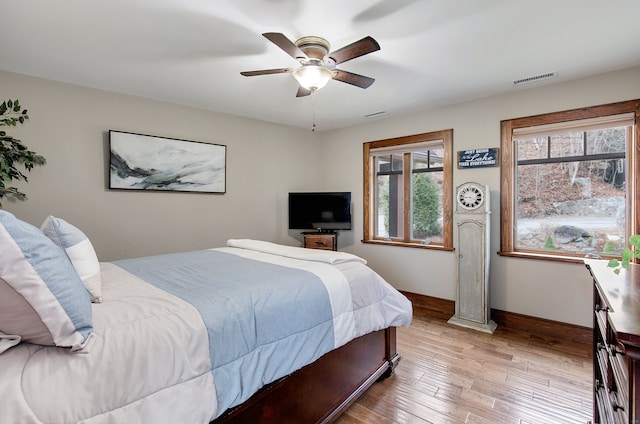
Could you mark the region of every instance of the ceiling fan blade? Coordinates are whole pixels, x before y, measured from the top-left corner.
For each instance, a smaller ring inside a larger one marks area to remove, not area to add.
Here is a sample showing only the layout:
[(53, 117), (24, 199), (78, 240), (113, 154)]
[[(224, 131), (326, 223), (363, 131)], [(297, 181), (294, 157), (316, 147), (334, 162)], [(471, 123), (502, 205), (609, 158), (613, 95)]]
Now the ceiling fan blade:
[(334, 60), (336, 65), (358, 57), (380, 50), (380, 46), (376, 40), (369, 36), (330, 53), (328, 56)]
[(376, 79), (365, 76), (346, 71), (335, 69), (335, 75), (333, 79), (366, 89), (367, 88), (372, 85), (375, 80)]
[(299, 86), (299, 88), (297, 92), (296, 97), (302, 97), (307, 96), (311, 94), (311, 90), (305, 88), (301, 86)]
[(244, 76), (254, 76), (265, 75), (283, 73), (289, 73), (293, 71), (293, 69), (289, 68), (277, 68), (275, 69), (260, 70), (252, 71), (244, 71), (239, 73)]
[(302, 58), (303, 59), (307, 58), (307, 55), (294, 43), (281, 33), (275, 33), (263, 33), (262, 35), (273, 43), (279, 47), (293, 58), (298, 59)]

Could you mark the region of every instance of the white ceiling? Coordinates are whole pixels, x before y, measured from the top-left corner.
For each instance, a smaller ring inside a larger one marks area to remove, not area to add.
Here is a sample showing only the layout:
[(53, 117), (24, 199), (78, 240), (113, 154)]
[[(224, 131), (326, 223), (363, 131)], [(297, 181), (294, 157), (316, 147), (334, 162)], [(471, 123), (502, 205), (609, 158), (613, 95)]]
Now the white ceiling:
[[(389, 117), (473, 99), (640, 65), (640, 0), (193, 0), (4, 0), (0, 6), (0, 69), (34, 76), (238, 115), (309, 129), (314, 119), (320, 131), (368, 122), (365, 115), (383, 112)], [(376, 78), (375, 83), (366, 90), (333, 80), (312, 96), (296, 98), (297, 85), (291, 74), (243, 77), (241, 71), (297, 66), (297, 62), (261, 35), (265, 32), (281, 32), (293, 41), (302, 36), (317, 35), (331, 41), (331, 51), (370, 35), (378, 41), (382, 50), (341, 64), (338, 68)], [(557, 78), (514, 87), (511, 81), (550, 72), (557, 72)]]

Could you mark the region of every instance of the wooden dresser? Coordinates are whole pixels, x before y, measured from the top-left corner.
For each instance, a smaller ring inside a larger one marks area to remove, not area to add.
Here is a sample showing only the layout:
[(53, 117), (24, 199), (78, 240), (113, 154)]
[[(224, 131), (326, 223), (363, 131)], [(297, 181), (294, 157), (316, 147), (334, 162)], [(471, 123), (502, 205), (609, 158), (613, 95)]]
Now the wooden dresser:
[(631, 264), (629, 270), (622, 270), (618, 276), (608, 267), (606, 260), (589, 260), (584, 261), (594, 280), (593, 366), (594, 382), (594, 423), (640, 423), (640, 265)]
[(337, 251), (337, 233), (319, 232), (303, 232), (304, 239), (304, 243), (303, 247), (316, 249)]

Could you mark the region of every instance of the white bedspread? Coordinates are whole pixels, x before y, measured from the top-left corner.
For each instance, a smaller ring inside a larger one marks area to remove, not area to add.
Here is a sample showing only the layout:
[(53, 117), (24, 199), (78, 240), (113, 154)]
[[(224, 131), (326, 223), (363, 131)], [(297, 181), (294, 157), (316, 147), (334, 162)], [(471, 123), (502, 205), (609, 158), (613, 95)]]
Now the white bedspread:
[[(93, 305), (93, 323), (96, 339), (89, 354), (74, 354), (65, 349), (23, 343), (0, 354), (0, 423), (14, 423), (18, 424), (75, 422), (92, 423), (206, 423), (220, 414), (216, 400), (216, 391), (226, 387), (215, 387), (211, 364), (207, 331), (197, 309), (179, 298), (149, 284), (111, 263), (102, 263), (103, 303)], [(336, 318), (336, 344), (341, 345), (358, 336), (390, 326), (410, 325), (412, 311), (410, 302), (364, 264), (363, 260), (352, 255), (283, 247), (251, 241), (229, 242), (238, 246), (215, 249), (253, 259), (306, 270), (320, 276), (327, 286)]]
[(355, 255), (345, 252), (334, 251), (314, 249), (308, 249), (292, 246), (281, 245), (265, 241), (248, 239), (231, 239), (227, 241), (227, 245), (231, 247), (266, 253), (277, 256), (303, 260), (333, 264), (352, 262), (359, 262), (366, 265), (366, 260)]
[(217, 406), (210, 364), (206, 330), (198, 313), (191, 305), (140, 280), (111, 263), (102, 263), (103, 291), (103, 303), (93, 305), (93, 320), (96, 339), (89, 354), (73, 354), (67, 349), (40, 346), (24, 343), (8, 350), (0, 355), (0, 422), (4, 424), (54, 423), (207, 423), (214, 414)]

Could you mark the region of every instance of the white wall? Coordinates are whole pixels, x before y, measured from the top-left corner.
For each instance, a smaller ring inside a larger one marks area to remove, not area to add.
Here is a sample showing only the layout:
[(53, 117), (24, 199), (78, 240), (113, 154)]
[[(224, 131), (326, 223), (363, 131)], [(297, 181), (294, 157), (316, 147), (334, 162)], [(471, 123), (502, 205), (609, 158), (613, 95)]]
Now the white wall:
[[(514, 89), (513, 93), (464, 103), (403, 117), (392, 117), (382, 120), (374, 120), (366, 125), (333, 131), (322, 135), (326, 187), (340, 186), (344, 189), (352, 191), (355, 211), (353, 233), (339, 236), (339, 247), (366, 258), (371, 266), (397, 288), (408, 291), (446, 299), (455, 299), (454, 264), (455, 252), (441, 252), (419, 249), (362, 244), (362, 209), (363, 189), (362, 142), (454, 128), (454, 151), (486, 147), (500, 147), (500, 120), (640, 98), (640, 67), (628, 70), (575, 81), (543, 86), (532, 85), (526, 89)], [(492, 210), (491, 229), (491, 265), (490, 276), (491, 306), (497, 309), (587, 326), (591, 326), (592, 287), (588, 272), (583, 265), (503, 257), (498, 256), (500, 231), (499, 212), (500, 196), (499, 191), (500, 167), (454, 170), (454, 188), (468, 180), (490, 185)]]
[[(289, 244), (300, 244), (287, 233), (287, 192), (297, 190), (320, 189), (315, 168), (303, 158), (318, 156), (317, 133), (145, 99), (65, 84), (0, 71), (0, 90), (5, 100), (18, 98), (31, 117), (24, 126), (6, 128), (7, 132), (47, 159), (46, 166), (36, 168), (28, 175), (30, 183), (18, 185), (29, 196), (26, 202), (2, 201), (4, 208), (38, 227), (48, 214), (59, 216), (81, 228), (93, 242), (100, 260), (107, 261), (122, 258), (221, 246), (230, 238), (254, 238)], [(223, 194), (108, 190), (108, 133), (109, 129), (227, 145), (227, 193)]]
[[(250, 237), (288, 244), (299, 244), (298, 234), (287, 231), (287, 192), (318, 189), (353, 192), (354, 230), (340, 234), (338, 247), (366, 258), (372, 267), (398, 289), (448, 299), (455, 298), (454, 267), (455, 253), (362, 244), (362, 142), (450, 128), (454, 128), (454, 150), (500, 146), (499, 122), (505, 119), (640, 98), (640, 68), (570, 82), (515, 90), (510, 94), (473, 101), (403, 117), (394, 117), (392, 109), (388, 119), (374, 120), (365, 125), (320, 134), (161, 102), (63, 84), (0, 71), (0, 91), (5, 99), (18, 97), (32, 119), (10, 133), (47, 158), (48, 164), (31, 172), (29, 184), (20, 185), (30, 198), (25, 202), (2, 201), (5, 208), (38, 227), (48, 213), (65, 218), (85, 231), (94, 244), (101, 261), (223, 245), (228, 238)], [(107, 189), (107, 132), (111, 129), (222, 144), (227, 145), (227, 193), (223, 195), (155, 192), (116, 191)], [(454, 171), (454, 187), (469, 180), (491, 185), (492, 225), (491, 303), (493, 308), (587, 326), (591, 326), (591, 280), (582, 265), (501, 257), (496, 254), (499, 247), (499, 167)]]

